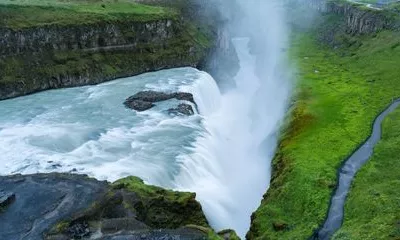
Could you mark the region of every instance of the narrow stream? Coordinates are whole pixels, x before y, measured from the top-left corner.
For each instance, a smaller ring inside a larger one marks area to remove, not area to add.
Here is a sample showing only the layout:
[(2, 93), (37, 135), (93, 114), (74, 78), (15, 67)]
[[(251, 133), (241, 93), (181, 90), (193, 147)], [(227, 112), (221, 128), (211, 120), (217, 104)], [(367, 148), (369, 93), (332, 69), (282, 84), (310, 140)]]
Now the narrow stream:
[(358, 170), (365, 164), (372, 155), (375, 146), (381, 138), (381, 124), (385, 117), (400, 105), (400, 98), (392, 102), (392, 104), (385, 109), (374, 121), (372, 133), (368, 139), (349, 157), (339, 170), (339, 175), (337, 188), (331, 199), (328, 215), (322, 228), (318, 230), (318, 231), (312, 239), (322, 239), (320, 240), (330, 239), (335, 232), (340, 228), (343, 222), (344, 208), (345, 201), (353, 179)]

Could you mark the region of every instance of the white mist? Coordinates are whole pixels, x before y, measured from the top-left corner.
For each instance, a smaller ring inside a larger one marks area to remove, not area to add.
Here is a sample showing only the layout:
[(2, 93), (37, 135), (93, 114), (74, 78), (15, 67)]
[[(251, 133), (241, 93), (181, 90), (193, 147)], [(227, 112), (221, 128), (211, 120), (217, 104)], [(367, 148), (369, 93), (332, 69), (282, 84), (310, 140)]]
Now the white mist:
[(290, 90), (289, 77), (289, 72), (285, 63), (285, 50), (287, 42), (287, 33), (285, 23), (285, 12), (279, 0), (239, 0), (243, 18), (232, 27), (235, 35), (247, 36), (251, 38), (238, 38), (233, 40), (240, 62), (240, 70), (235, 78), (236, 87), (226, 90), (220, 98), (220, 108), (204, 117), (203, 123), (207, 131), (203, 136), (199, 137), (194, 145), (193, 154), (180, 156), (178, 160), (181, 164), (181, 171), (175, 178), (176, 187), (181, 190), (193, 191), (197, 193), (197, 198), (201, 203), (211, 225), (217, 230), (229, 228), (236, 230), (240, 237), (244, 237), (249, 228), (251, 214), (259, 205), (263, 195), (269, 186), (271, 166), (271, 161), (276, 147), (279, 124), (285, 113), (286, 105)]

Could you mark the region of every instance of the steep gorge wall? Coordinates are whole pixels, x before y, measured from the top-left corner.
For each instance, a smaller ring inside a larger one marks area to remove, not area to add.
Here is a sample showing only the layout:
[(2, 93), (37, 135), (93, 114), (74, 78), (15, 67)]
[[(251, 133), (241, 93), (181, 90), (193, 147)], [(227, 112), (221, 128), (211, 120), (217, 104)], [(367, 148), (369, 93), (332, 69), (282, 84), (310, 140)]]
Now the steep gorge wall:
[(173, 15), (169, 18), (141, 21), (127, 21), (103, 22), (65, 26), (56, 24), (18, 29), (17, 30), (0, 26), (0, 96), (0, 100), (24, 95), (48, 89), (79, 86), (99, 83), (117, 78), (130, 76), (146, 72), (168, 68), (188, 66), (197, 67), (201, 66), (214, 46), (215, 38), (204, 29), (199, 29), (191, 22)]
[(352, 34), (362, 34), (373, 33), (378, 32), (385, 29), (389, 29), (391, 30), (398, 29), (398, 13), (393, 12), (389, 9), (375, 9), (367, 6), (346, 1), (328, 1), (325, 8), (325, 12), (334, 14), (345, 17), (346, 28), (346, 32)]
[(7, 56), (28, 53), (38, 53), (48, 51), (62, 51), (71, 50), (92, 49), (104, 47), (109, 47), (133, 44), (134, 45), (149, 43), (157, 44), (167, 40), (175, 36), (180, 30), (177, 22), (165, 19), (142, 23), (138, 22), (112, 23), (101, 23), (88, 25), (74, 26), (61, 26), (53, 25), (17, 30), (6, 28), (0, 28), (0, 34), (2, 37), (0, 40), (0, 56)]
[(334, 15), (340, 18), (342, 25), (337, 27), (344, 28), (344, 31), (349, 34), (362, 34), (375, 33), (385, 29), (394, 30), (398, 30), (400, 25), (399, 22), (399, 13), (397, 12), (388, 5), (384, 5), (379, 8), (376, 6), (358, 3), (348, 0), (292, 0), (296, 4), (305, 7), (314, 11), (318, 14), (327, 15)]

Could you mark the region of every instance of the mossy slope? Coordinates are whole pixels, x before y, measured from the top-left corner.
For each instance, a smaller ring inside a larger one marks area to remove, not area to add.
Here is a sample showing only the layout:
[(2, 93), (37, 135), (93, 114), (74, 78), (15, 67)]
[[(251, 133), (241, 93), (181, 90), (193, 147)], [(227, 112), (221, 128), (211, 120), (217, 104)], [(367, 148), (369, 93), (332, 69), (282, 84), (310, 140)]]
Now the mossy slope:
[(315, 41), (318, 35), (330, 28), (322, 28), (315, 32), (295, 35), (292, 51), (298, 70), (298, 81), (294, 104), (288, 122), (282, 131), (282, 136), (277, 154), (273, 162), (274, 171), (271, 186), (264, 198), (261, 205), (252, 217), (252, 226), (246, 238), (253, 239), (307, 239), (323, 223), (329, 204), (329, 200), (335, 187), (337, 170), (340, 165), (370, 133), (373, 119), (394, 98), (400, 96), (400, 70), (397, 65), (400, 60), (400, 36), (398, 32), (385, 31), (378, 34), (359, 36), (352, 36), (341, 32), (334, 36), (338, 50)]

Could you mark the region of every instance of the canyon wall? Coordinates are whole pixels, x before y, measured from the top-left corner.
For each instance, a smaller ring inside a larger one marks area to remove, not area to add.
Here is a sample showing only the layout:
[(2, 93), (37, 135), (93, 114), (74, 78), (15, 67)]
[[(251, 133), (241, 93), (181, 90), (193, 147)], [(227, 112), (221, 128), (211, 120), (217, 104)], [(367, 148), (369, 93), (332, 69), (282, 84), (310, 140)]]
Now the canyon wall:
[[(196, 1), (176, 1), (179, 5), (168, 5), (167, 7), (174, 8), (178, 14), (152, 19), (135, 21), (131, 20), (103, 21), (67, 25), (51, 24), (14, 29), (0, 23), (0, 84), (0, 100), (24, 95), (50, 89), (88, 85), (162, 69), (187, 66), (196, 67), (217, 74), (219, 65), (210, 59), (222, 59), (227, 55), (236, 62), (237, 56), (232, 46), (224, 44), (227, 40), (226, 34), (218, 30), (218, 16), (201, 10), (201, 6), (195, 5)], [(236, 72), (234, 67), (228, 77), (233, 76)], [(196, 16), (190, 12), (197, 12)]]

